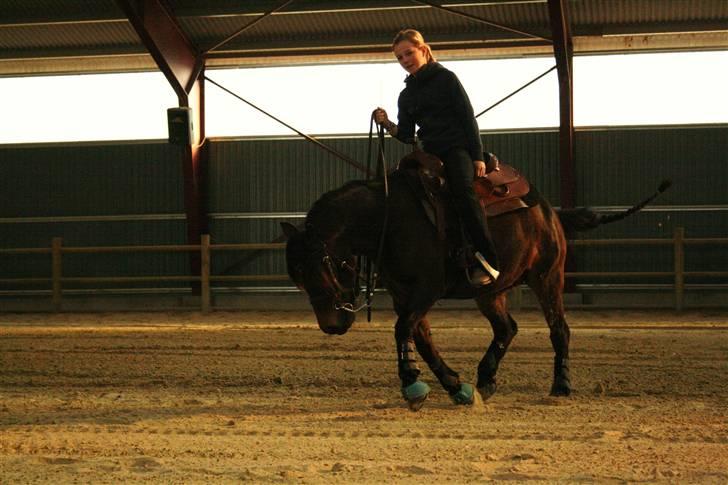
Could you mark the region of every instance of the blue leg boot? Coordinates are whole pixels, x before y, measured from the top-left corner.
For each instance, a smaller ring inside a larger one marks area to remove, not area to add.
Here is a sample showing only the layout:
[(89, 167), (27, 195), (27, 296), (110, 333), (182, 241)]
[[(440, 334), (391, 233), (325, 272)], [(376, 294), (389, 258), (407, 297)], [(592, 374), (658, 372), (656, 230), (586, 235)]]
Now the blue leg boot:
[(472, 405), (474, 402), (474, 387), (470, 384), (466, 383), (462, 383), (458, 392), (450, 396), (455, 404), (462, 405)]
[(411, 411), (418, 411), (424, 403), (430, 391), (430, 388), (425, 382), (417, 381), (410, 385), (402, 388), (402, 395), (407, 402), (408, 406)]

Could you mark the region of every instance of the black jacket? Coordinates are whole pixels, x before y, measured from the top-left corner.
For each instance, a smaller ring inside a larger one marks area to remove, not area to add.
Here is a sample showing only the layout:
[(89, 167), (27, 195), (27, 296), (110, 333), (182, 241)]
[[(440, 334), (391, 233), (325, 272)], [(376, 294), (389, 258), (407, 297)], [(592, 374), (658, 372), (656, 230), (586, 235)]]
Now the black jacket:
[(468, 151), (473, 160), (483, 160), (483, 150), (478, 127), (470, 101), (457, 76), (437, 62), (433, 62), (426, 65), (414, 74), (405, 79), (406, 87), (400, 94), (398, 102), (398, 132), (396, 137), (401, 141), (411, 143), (415, 133), (415, 125), (420, 126), (416, 136), (422, 141), (425, 151), (437, 154), (454, 147), (461, 147)]

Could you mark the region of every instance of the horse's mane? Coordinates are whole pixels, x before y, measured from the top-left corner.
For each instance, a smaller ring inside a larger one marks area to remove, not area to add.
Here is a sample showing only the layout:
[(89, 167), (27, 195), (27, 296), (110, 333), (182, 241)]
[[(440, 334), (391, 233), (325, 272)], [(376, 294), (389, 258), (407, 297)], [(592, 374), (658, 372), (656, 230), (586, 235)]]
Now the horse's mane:
[(328, 234), (336, 230), (341, 224), (345, 209), (351, 209), (350, 204), (341, 203), (350, 197), (353, 193), (358, 192), (363, 188), (372, 188), (372, 182), (363, 180), (352, 180), (338, 188), (325, 193), (313, 204), (306, 217), (306, 223), (307, 227), (313, 226), (321, 236)]

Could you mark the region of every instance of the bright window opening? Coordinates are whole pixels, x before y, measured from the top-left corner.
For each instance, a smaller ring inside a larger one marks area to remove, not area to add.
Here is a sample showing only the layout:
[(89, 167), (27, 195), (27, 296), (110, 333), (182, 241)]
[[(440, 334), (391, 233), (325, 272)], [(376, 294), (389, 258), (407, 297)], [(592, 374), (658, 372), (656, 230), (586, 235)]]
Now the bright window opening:
[[(8, 78), (0, 78), (0, 98), (3, 114), (0, 118), (0, 143), (149, 139), (167, 138), (166, 109), (177, 105), (177, 98), (161, 73), (118, 74)], [(728, 97), (724, 94), (728, 81), (728, 51), (688, 53), (663, 53), (576, 57), (574, 61), (574, 117), (576, 126), (597, 126), (728, 123)], [(384, 107), (396, 120), (396, 102), (406, 74), (396, 62), (384, 63), (208, 70), (209, 77), (303, 132), (313, 134), (360, 134), (368, 132), (370, 112), (377, 106)], [(442, 61), (462, 79), (476, 114), (552, 67), (555, 63), (550, 57), (492, 60)], [(479, 125), (482, 130), (558, 127), (558, 94), (557, 77), (554, 71), (479, 118)], [(291, 135), (291, 131), (207, 82), (207, 136)]]

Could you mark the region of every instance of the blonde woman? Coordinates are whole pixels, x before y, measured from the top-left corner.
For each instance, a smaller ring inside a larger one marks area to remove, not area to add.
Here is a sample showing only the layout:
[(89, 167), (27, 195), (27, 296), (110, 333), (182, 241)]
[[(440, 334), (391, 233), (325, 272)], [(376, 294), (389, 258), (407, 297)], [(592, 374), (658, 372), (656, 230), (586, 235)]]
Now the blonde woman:
[(473, 178), (484, 176), (486, 171), (482, 144), (477, 123), (471, 103), (457, 76), (435, 60), (430, 47), (425, 41), (421, 33), (412, 29), (401, 30), (395, 37), (392, 46), (393, 52), (400, 64), (409, 74), (405, 79), (406, 87), (401, 91), (398, 101), (398, 120), (396, 124), (389, 119), (385, 110), (377, 108), (374, 113), (375, 121), (386, 129), (392, 136), (405, 143), (412, 143), (415, 138), (415, 126), (419, 127), (416, 134), (426, 152), (434, 154), (442, 160), (457, 211), (474, 246), (479, 265), (470, 271), (471, 283), (476, 286), (484, 286), (492, 283), (498, 276), (497, 256), (483, 217), (483, 213), (473, 188)]

